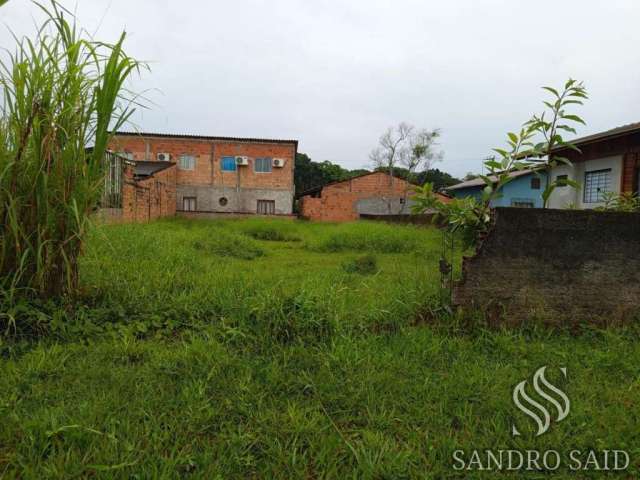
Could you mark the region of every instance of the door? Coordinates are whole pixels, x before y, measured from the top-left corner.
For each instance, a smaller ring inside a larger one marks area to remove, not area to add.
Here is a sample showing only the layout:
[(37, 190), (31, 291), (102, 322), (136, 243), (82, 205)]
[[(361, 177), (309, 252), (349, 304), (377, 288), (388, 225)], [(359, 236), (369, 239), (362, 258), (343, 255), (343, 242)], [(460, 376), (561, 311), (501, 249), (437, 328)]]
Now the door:
[(257, 213), (263, 215), (275, 215), (275, 201), (271, 200), (257, 200)]

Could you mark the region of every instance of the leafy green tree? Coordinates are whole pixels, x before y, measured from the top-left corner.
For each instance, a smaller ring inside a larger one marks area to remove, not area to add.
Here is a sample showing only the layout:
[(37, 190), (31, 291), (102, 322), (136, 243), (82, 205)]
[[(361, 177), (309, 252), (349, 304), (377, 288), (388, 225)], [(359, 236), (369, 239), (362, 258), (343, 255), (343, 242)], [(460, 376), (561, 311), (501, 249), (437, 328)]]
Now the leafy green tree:
[(303, 153), (298, 153), (296, 156), (294, 177), (295, 187), (298, 194), (315, 187), (323, 186), (329, 183), (349, 179), (363, 170), (357, 170), (352, 172), (340, 166), (329, 161), (317, 162), (312, 161), (308, 155)]

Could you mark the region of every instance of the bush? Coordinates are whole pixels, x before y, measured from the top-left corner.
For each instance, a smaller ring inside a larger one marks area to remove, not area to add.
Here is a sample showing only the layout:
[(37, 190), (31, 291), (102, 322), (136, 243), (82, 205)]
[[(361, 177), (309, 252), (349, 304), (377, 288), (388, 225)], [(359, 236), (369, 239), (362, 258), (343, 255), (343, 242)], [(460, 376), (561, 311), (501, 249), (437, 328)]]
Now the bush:
[(372, 275), (378, 272), (377, 258), (373, 255), (365, 255), (343, 263), (342, 268), (348, 273), (355, 273), (363, 275)]
[(301, 239), (299, 236), (291, 232), (286, 231), (281, 227), (266, 224), (262, 225), (253, 225), (243, 230), (245, 234), (257, 240), (276, 241), (286, 242), (291, 241), (300, 241)]
[[(427, 237), (432, 237), (432, 230), (424, 227), (400, 226), (370, 222), (360, 222), (341, 225), (316, 235), (307, 245), (308, 249), (316, 251), (333, 253), (352, 250), (359, 251), (367, 251), (379, 253), (408, 253), (423, 249), (425, 245), (421, 241), (422, 233)], [(424, 238), (428, 241), (432, 238)]]
[(193, 248), (199, 251), (203, 251), (210, 254), (225, 257), (231, 257), (246, 260), (252, 260), (265, 254), (264, 250), (258, 246), (255, 242), (241, 235), (220, 230), (215, 232), (215, 236), (204, 236), (193, 242)]

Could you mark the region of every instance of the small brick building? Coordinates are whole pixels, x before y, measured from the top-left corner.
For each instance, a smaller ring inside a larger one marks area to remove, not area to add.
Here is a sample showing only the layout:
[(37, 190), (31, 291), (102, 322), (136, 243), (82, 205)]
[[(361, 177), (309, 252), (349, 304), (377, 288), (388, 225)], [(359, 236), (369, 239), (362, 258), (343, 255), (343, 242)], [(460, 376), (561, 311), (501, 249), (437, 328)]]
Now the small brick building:
[[(146, 178), (137, 177), (139, 196), (143, 190), (156, 198), (155, 202), (163, 205), (161, 216), (172, 215), (176, 212), (203, 213), (230, 213), (280, 215), (292, 215), (294, 191), (294, 168), (297, 145), (296, 140), (284, 140), (145, 133), (117, 132), (110, 145), (111, 150), (135, 163), (138, 170), (143, 166), (174, 164), (174, 168), (170, 168), (154, 171)], [(160, 200), (161, 192), (157, 188), (162, 182), (175, 182), (174, 209), (168, 207), (169, 195)]]
[(372, 172), (343, 181), (334, 183), (308, 190), (300, 195), (300, 213), (302, 217), (317, 221), (340, 222), (357, 220), (362, 215), (396, 215), (409, 214), (414, 185), (403, 179), (381, 172)]

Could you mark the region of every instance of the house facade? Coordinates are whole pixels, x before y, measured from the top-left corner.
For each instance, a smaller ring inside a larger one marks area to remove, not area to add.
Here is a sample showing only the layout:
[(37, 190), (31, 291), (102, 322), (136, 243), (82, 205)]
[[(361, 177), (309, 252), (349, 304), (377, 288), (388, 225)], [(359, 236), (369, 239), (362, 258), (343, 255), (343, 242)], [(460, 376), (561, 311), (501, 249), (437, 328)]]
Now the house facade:
[(568, 186), (556, 188), (550, 198), (549, 204), (550, 208), (564, 208), (571, 206), (581, 209), (592, 209), (603, 205), (603, 194), (610, 192), (614, 194), (638, 193), (640, 169), (640, 123), (635, 123), (576, 139), (571, 142), (580, 149), (580, 153), (570, 149), (556, 149), (553, 154), (570, 159), (572, 165), (559, 165), (551, 171), (551, 180), (571, 179), (581, 186), (577, 189)]
[[(509, 206), (538, 208), (543, 206), (542, 193), (545, 189), (548, 181), (559, 184), (550, 196), (548, 207), (555, 208), (595, 209), (604, 205), (603, 200), (608, 192), (614, 195), (625, 193), (638, 193), (640, 182), (640, 122), (572, 140), (573, 144), (579, 148), (579, 152), (569, 148), (555, 148), (553, 155), (570, 159), (571, 165), (560, 164), (553, 168), (547, 177), (545, 172), (536, 173), (528, 170), (511, 173), (513, 179), (502, 188), (502, 196), (492, 202), (492, 207)], [(449, 187), (447, 191), (453, 196), (460, 198), (470, 196), (480, 199), (484, 183), (483, 179), (476, 179)], [(563, 184), (563, 180), (570, 180), (578, 184), (578, 188)]]
[[(411, 201), (414, 185), (405, 180), (388, 174), (384, 172), (372, 172), (342, 181), (315, 188), (302, 193), (299, 198), (300, 212), (301, 216), (310, 220), (332, 222), (340, 222), (353, 221), (359, 219), (361, 215), (401, 215), (410, 213)], [(442, 195), (443, 202), (448, 199)]]
[[(528, 170), (511, 172), (511, 179), (507, 184), (503, 186), (500, 197), (492, 200), (491, 207), (506, 207), (539, 208), (543, 208), (542, 193), (546, 187), (546, 176)], [(486, 183), (480, 178), (476, 178), (447, 188), (447, 193), (456, 198), (473, 197), (480, 201)]]
[(292, 215), (294, 192), (294, 167), (298, 141), (288, 140), (262, 139), (147, 133), (116, 132), (110, 146), (111, 150), (139, 165), (166, 162), (175, 163), (175, 199), (177, 212), (204, 213), (230, 213), (276, 215)]

